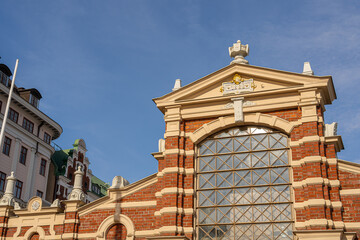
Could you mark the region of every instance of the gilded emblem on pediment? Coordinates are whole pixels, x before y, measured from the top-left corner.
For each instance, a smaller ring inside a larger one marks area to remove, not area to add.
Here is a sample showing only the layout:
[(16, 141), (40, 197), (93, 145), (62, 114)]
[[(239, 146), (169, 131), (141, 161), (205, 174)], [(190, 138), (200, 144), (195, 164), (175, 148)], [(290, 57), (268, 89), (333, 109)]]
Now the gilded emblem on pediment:
[(253, 92), (256, 87), (256, 86), (253, 79), (252, 78), (248, 79), (245, 78), (240, 76), (239, 74), (235, 74), (233, 77), (231, 82), (226, 82), (222, 83), (220, 90), (223, 94), (223, 95), (238, 94), (245, 92)]

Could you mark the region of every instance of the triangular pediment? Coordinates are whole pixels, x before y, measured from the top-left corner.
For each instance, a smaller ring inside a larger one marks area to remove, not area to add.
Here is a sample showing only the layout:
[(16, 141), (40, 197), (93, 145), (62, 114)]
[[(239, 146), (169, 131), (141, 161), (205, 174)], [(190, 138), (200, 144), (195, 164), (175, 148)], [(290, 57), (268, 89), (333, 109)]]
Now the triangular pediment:
[(328, 87), (330, 91), (327, 95), (331, 99), (336, 98), (332, 83), (331, 77), (328, 76), (322, 77), (282, 71), (249, 65), (239, 64), (232, 64), (193, 82), (175, 91), (154, 100), (160, 109), (165, 106), (183, 102), (186, 101), (194, 101), (206, 99), (222, 98), (232, 94), (222, 92), (221, 89), (224, 83), (230, 83), (236, 74), (244, 80), (251, 80), (253, 85), (249, 91), (242, 91), (233, 94), (239, 96), (243, 95), (248, 96), (255, 95), (283, 90), (291, 90), (312, 87)]

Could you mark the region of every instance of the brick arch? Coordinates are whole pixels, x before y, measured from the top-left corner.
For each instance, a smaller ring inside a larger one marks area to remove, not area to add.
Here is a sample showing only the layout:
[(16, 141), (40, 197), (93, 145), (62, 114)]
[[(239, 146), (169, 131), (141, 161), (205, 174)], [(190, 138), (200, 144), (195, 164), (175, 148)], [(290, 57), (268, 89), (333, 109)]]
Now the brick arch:
[(237, 126), (246, 125), (258, 125), (271, 128), (277, 129), (289, 135), (294, 127), (298, 125), (296, 122), (290, 122), (284, 119), (271, 115), (259, 113), (249, 113), (244, 115), (244, 121), (239, 123), (240, 122), (235, 122), (234, 116), (221, 117), (209, 123), (203, 125), (203, 126), (196, 130), (191, 134), (189, 136), (192, 142), (196, 144), (200, 142), (208, 136), (226, 128)]
[(26, 233), (25, 232), (24, 239), (33, 240), (38, 239), (40, 240), (45, 239), (45, 232), (43, 228), (41, 227), (32, 226)]
[(34, 233), (34, 235), (33, 233), (29, 239), (30, 240), (39, 240), (40, 239), (40, 235), (38, 233)]
[[(113, 215), (106, 218), (100, 225), (97, 231), (97, 240), (103, 240), (108, 239), (107, 236), (108, 233), (113, 234), (111, 233), (117, 229), (120, 230), (119, 225), (122, 225), (123, 227), (120, 232), (121, 232), (121, 237), (120, 239), (132, 240), (134, 239), (135, 231), (134, 225), (132, 221), (128, 216), (121, 214), (117, 215)], [(126, 238), (121, 238), (124, 236)], [(125, 235), (122, 234), (125, 232)], [(109, 238), (112, 239), (116, 239), (114, 238)], [(116, 227), (113, 226), (118, 226)]]
[(126, 240), (127, 235), (127, 231), (125, 226), (123, 224), (119, 223), (117, 223), (110, 227), (106, 233), (106, 235), (105, 239), (108, 240)]

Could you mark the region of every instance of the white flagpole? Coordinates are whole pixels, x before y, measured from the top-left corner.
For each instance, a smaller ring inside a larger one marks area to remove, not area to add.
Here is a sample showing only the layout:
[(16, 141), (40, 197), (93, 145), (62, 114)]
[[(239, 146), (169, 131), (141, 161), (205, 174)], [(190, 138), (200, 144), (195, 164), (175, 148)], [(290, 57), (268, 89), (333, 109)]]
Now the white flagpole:
[(18, 65), (19, 60), (17, 59), (16, 61), (15, 68), (14, 72), (10, 89), (7, 103), (5, 112), (4, 117), (2, 124), (0, 135), (0, 151), (2, 151), (3, 140), (4, 138), (5, 128), (8, 116), (8, 113), (12, 96), (14, 85), (15, 80), (17, 71)]

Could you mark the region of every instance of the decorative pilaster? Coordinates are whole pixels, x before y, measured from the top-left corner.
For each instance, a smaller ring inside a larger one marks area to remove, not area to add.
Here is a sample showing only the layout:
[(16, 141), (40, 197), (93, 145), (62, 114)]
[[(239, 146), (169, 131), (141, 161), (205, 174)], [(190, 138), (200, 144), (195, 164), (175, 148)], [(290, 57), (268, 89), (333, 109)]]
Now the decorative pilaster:
[(20, 147), (21, 139), (17, 138), (15, 140), (15, 149), (13, 157), (11, 171), (16, 172), (17, 167), (17, 163), (19, 162), (20, 151)]
[(32, 192), (34, 183), (34, 178), (37, 173), (38, 175), (38, 172), (35, 172), (36, 161), (37, 159), (36, 152), (36, 148), (31, 148), (31, 155), (29, 164), (29, 168), (26, 180), (25, 186), (26, 186), (25, 190), (24, 199), (25, 201), (29, 200), (32, 196)]

